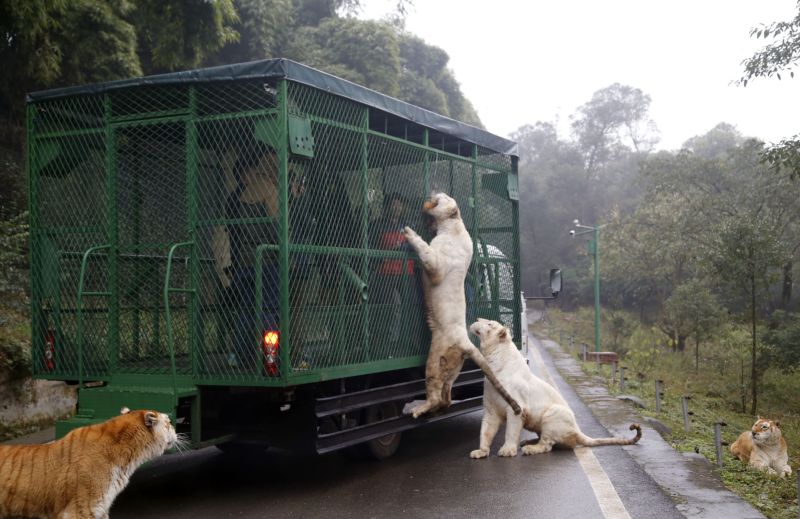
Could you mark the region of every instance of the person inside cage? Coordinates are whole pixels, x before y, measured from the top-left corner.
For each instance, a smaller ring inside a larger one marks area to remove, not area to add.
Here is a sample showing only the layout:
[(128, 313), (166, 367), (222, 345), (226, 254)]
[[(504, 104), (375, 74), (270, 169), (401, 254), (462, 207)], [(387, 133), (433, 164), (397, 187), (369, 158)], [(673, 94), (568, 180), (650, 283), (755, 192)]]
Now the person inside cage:
[[(400, 335), (402, 315), (407, 302), (421, 302), (419, 283), (415, 274), (414, 259), (384, 258), (378, 261), (370, 280), (370, 295), (374, 303), (381, 305), (381, 312), (386, 330), (386, 335), (391, 343), (396, 343)], [(371, 244), (374, 249), (402, 252), (409, 252), (410, 250), (403, 233), (404, 227), (409, 224), (408, 217), (408, 200), (399, 193), (390, 193), (384, 197), (382, 217), (372, 225)]]
[(256, 310), (256, 249), (260, 244), (277, 244), (279, 221), (277, 158), (271, 147), (258, 143), (239, 155), (234, 166), (234, 175), (237, 181), (236, 187), (226, 198), (224, 214), (226, 220), (227, 250), (230, 264), (223, 271), (228, 283), (227, 296), (228, 302), (234, 312), (233, 341), (233, 351), (228, 352), (228, 365), (238, 366), (241, 361), (252, 363), (255, 367), (260, 338), (256, 326), (259, 318), (264, 331), (278, 329), (279, 281), (278, 259), (276, 252), (264, 252), (262, 260), (261, 316)]
[[(217, 270), (224, 293), (224, 299), (233, 314), (232, 339), (232, 350), (228, 352), (227, 363), (237, 367), (241, 361), (251, 363), (258, 369), (257, 356), (261, 338), (259, 332), (278, 331), (279, 293), (279, 261), (276, 251), (267, 251), (262, 253), (261, 315), (256, 309), (257, 288), (256, 283), (256, 249), (263, 244), (277, 244), (279, 228), (279, 184), (277, 155), (271, 146), (257, 141), (238, 155), (233, 170), (236, 181), (225, 202), (224, 217), (227, 222), (214, 244)], [(301, 201), (305, 192), (304, 177), (300, 165), (293, 165), (290, 180), (290, 230), (293, 241), (302, 242), (308, 226), (302, 223), (297, 215), (303, 212)], [(304, 257), (300, 258), (292, 268), (303, 279), (309, 271)]]

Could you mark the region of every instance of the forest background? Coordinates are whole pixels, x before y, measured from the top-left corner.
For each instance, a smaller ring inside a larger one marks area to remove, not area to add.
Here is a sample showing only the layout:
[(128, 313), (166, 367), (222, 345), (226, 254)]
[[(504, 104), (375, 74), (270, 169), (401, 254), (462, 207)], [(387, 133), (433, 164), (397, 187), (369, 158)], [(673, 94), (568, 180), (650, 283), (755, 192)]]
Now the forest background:
[[(800, 248), (800, 163), (797, 137), (769, 146), (723, 121), (705, 134), (687, 137), (680, 151), (657, 151), (658, 128), (649, 115), (650, 96), (635, 86), (614, 83), (598, 91), (573, 112), (568, 136), (561, 134), (555, 121), (539, 121), (523, 126), (508, 136), (519, 143), (522, 279), (527, 295), (544, 293), (550, 267), (561, 267), (566, 281), (557, 306), (570, 313), (593, 303), (592, 256), (583, 238), (569, 238), (574, 220), (600, 227), (602, 346), (640, 364), (642, 377), (677, 362), (685, 375), (678, 384), (716, 398), (730, 411), (796, 419), (800, 414), (800, 319), (796, 286)], [(0, 298), (0, 371), (14, 381), (29, 375), (28, 281), (24, 109), (24, 93), (36, 90), (274, 57), (290, 58), (455, 119), (481, 127), (480, 118), (448, 66), (448, 54), (404, 29), (404, 16), (412, 1), (398, 0), (392, 14), (380, 21), (359, 19), (360, 0), (7, 0), (0, 4), (0, 90)], [(743, 56), (741, 87), (754, 80), (789, 80), (800, 53), (800, 15), (793, 20), (761, 26), (747, 36), (764, 40), (765, 48), (751, 57)], [(706, 375), (691, 380), (691, 372)]]

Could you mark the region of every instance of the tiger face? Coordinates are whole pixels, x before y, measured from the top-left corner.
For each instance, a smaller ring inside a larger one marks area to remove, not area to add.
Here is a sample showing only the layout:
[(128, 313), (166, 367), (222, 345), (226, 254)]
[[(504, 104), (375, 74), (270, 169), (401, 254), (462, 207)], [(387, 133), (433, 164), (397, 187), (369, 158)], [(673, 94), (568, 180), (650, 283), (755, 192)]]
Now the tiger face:
[(456, 201), (445, 193), (431, 193), (430, 197), (423, 203), (423, 212), (434, 219), (438, 223), (448, 219), (455, 218), (460, 218), (460, 211)]
[(780, 422), (767, 419), (760, 416), (751, 429), (753, 441), (756, 445), (768, 445), (778, 443), (782, 437), (782, 434), (780, 428)]
[(122, 408), (121, 413), (123, 415), (131, 414), (135, 416), (134, 420), (141, 420), (145, 426), (151, 433), (156, 443), (161, 449), (160, 455), (165, 450), (182, 446), (184, 442), (177, 434), (168, 414), (148, 410), (144, 410), (131, 412), (128, 408)]

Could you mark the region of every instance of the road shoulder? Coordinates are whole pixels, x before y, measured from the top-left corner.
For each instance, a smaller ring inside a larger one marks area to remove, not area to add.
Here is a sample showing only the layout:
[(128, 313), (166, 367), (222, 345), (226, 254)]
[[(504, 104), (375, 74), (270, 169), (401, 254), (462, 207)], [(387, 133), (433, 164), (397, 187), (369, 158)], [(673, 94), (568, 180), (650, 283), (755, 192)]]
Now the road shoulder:
[[(736, 519), (765, 518), (755, 508), (725, 487), (712, 465), (703, 458), (681, 454), (672, 448), (655, 429), (643, 422), (643, 439), (638, 445), (623, 448), (630, 456), (662, 489), (676, 504), (677, 509), (686, 517), (709, 519)], [(549, 340), (540, 340), (529, 334), (529, 345), (551, 361), (561, 380), (567, 382), (601, 425), (617, 436), (630, 435), (629, 426), (633, 422), (642, 423), (642, 417), (636, 414), (632, 407), (609, 394), (602, 381), (583, 372), (578, 362), (562, 350), (556, 342)]]

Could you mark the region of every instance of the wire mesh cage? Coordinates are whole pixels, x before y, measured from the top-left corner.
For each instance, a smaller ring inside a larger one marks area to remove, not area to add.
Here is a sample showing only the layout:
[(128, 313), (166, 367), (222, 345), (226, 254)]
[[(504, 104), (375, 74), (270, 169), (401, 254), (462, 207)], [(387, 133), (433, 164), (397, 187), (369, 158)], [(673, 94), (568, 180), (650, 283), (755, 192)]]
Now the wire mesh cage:
[(430, 238), (420, 207), (430, 191), (445, 191), (458, 201), (475, 246), (473, 265), (465, 285), (469, 320), (478, 316), (500, 320), (521, 336), (516, 158), (510, 142), (284, 59), (28, 95), (28, 111), (34, 370), (39, 377), (69, 380), (108, 380), (117, 374), (140, 375), (177, 374), (198, 384), (287, 385), (423, 365), (429, 344), (418, 265), (400, 233), (406, 224)]

